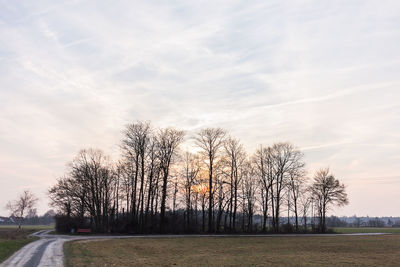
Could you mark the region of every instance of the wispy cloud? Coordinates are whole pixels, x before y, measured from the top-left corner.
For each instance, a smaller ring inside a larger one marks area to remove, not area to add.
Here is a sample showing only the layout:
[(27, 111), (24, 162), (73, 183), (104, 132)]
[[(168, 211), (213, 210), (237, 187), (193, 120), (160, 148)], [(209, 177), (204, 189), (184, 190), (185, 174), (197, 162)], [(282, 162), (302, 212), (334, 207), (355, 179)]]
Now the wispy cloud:
[[(176, 126), (188, 131), (189, 136), (201, 127), (212, 126), (225, 127), (251, 150), (261, 143), (268, 144), (277, 141), (291, 141), (304, 150), (310, 171), (328, 164), (339, 177), (374, 177), (399, 175), (398, 158), (400, 151), (400, 89), (400, 55), (397, 47), (400, 40), (400, 4), (396, 1), (371, 1), (350, 2), (292, 1), (214, 1), (198, 2), (176, 1), (171, 2), (147, 1), (98, 2), (71, 1), (54, 4), (46, 1), (23, 3), (0, 2), (0, 9), (0, 135), (0, 188), (9, 188), (0, 194), (0, 203), (6, 202), (23, 186), (32, 186), (44, 199), (46, 189), (64, 170), (65, 163), (82, 147), (93, 146), (102, 148), (116, 157), (123, 124), (140, 119), (151, 120), (158, 126)], [(389, 184), (376, 181), (376, 185), (362, 186), (349, 183), (350, 206), (342, 211), (347, 214), (395, 214), (398, 199)], [(379, 190), (384, 200), (395, 204), (382, 210), (368, 200), (373, 189)]]

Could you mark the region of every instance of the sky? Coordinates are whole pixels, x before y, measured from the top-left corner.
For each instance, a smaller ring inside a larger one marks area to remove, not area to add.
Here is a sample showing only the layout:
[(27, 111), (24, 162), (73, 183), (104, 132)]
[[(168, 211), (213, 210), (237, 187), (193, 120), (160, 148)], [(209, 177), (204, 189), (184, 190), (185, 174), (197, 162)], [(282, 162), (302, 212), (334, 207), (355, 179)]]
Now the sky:
[(320, 167), (328, 167), (347, 187), (350, 204), (334, 211), (336, 215), (400, 216), (400, 2), (396, 0), (280, 1), (64, 1), (0, 1), (0, 215), (6, 215), (5, 204), (27, 188), (40, 197), (39, 214), (49, 209), (46, 191), (67, 170), (66, 165), (81, 148), (100, 148), (113, 157), (117, 158), (124, 125), (140, 120), (149, 120), (157, 127), (173, 126), (185, 130), (189, 137), (203, 127), (223, 127), (240, 140), (251, 153), (261, 144), (268, 145), (281, 141), (290, 141), (304, 152), (309, 177)]

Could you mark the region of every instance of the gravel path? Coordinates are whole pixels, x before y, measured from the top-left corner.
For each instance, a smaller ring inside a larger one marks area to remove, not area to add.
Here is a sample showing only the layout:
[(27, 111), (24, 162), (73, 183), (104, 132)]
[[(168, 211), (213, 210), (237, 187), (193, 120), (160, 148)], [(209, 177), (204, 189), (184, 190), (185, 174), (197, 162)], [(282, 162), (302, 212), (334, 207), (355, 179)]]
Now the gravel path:
[(295, 237), (302, 236), (300, 237), (331, 236), (359, 236), (384, 235), (384, 233), (367, 233), (345, 234), (294, 234), (260, 235), (146, 235), (124, 236), (81, 236), (55, 235), (49, 234), (50, 230), (43, 230), (32, 235), (39, 237), (39, 240), (32, 242), (25, 246), (15, 253), (8, 259), (0, 265), (0, 267), (25, 267), (48, 266), (56, 267), (57, 266), (63, 266), (64, 259), (63, 252), (63, 245), (66, 241), (92, 239), (110, 239), (133, 238), (173, 238), (196, 237), (200, 238), (203, 237), (266, 237), (270, 238), (277, 237)]

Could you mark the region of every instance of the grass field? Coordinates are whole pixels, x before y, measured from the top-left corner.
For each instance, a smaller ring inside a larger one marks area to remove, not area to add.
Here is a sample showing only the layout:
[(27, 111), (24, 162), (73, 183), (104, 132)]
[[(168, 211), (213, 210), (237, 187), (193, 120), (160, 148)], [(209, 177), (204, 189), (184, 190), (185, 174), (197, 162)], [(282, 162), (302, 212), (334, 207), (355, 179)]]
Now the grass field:
[[(24, 225), (23, 224), (22, 229), (27, 230), (35, 230), (33, 231), (47, 230), (54, 229), (54, 226), (52, 225)], [(16, 225), (0, 225), (0, 230), (3, 229), (18, 229), (18, 226)]]
[(37, 238), (33, 237), (29, 237), (29, 235), (37, 231), (47, 229), (52, 229), (52, 227), (46, 226), (23, 226), (23, 230), (18, 230), (18, 226), (0, 226), (0, 262), (2, 262), (15, 252), (25, 245), (37, 239)]
[(67, 266), (158, 266), (243, 266), (282, 265), (311, 266), (342, 265), (398, 266), (400, 259), (400, 235), (387, 235), (383, 236), (354, 236), (308, 237), (247, 237), (205, 238), (196, 237), (186, 238), (157, 238), (108, 240), (94, 241), (76, 241), (65, 244), (64, 248)]
[(334, 228), (333, 230), (338, 233), (400, 233), (400, 228), (376, 228), (362, 227), (360, 228)]

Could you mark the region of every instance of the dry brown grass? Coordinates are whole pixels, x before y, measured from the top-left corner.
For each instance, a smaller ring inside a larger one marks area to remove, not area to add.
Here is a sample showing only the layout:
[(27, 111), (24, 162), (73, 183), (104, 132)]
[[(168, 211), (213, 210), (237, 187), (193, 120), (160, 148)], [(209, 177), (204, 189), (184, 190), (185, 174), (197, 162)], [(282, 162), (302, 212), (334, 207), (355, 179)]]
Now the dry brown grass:
[(264, 266), (268, 265), (313, 266), (339, 265), (378, 266), (400, 266), (400, 235), (387, 235), (385, 236), (353, 236), (323, 237), (240, 237), (218, 238), (160, 238), (105, 240), (94, 242), (85, 242), (79, 241), (68, 243), (65, 246), (68, 266), (170, 266), (176, 265), (181, 266)]
[(0, 239), (5, 240), (26, 239), (29, 234), (30, 234), (34, 232), (33, 230), (26, 230), (24, 229), (20, 230), (16, 228), (0, 228)]

